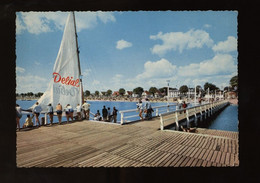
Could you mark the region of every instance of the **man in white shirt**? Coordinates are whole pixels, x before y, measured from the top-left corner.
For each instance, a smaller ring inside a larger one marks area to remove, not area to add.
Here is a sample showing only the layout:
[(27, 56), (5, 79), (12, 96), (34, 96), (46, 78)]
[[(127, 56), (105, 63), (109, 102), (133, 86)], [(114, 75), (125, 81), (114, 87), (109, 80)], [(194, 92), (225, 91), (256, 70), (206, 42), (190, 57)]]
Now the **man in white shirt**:
[(33, 114), (35, 115), (36, 119), (35, 126), (37, 126), (37, 121), (39, 125), (40, 128), (41, 125), (40, 124), (39, 117), (40, 113), (42, 110), (41, 105), (40, 107), (38, 102), (36, 102), (36, 104), (34, 108), (33, 109)]
[(77, 108), (76, 106), (78, 120), (82, 120), (81, 113), (82, 108), (81, 107), (79, 103), (77, 106)]
[(90, 106), (90, 104), (85, 101), (83, 105), (82, 104), (82, 108), (83, 108), (86, 120), (89, 120)]

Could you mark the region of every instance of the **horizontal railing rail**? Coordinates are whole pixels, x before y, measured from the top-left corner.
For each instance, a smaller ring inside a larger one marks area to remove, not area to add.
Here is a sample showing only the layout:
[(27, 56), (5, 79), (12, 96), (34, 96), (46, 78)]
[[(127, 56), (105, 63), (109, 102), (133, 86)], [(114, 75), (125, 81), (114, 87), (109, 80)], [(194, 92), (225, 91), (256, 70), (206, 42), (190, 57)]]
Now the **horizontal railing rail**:
[[(139, 111), (136, 107), (136, 109), (124, 110), (118, 112), (121, 114), (121, 122), (119, 123), (123, 124), (127, 122), (130, 122), (138, 120), (139, 115)], [(160, 116), (158, 115), (165, 112), (169, 112), (175, 110), (176, 110), (176, 104), (168, 104), (170, 105), (153, 106), (152, 107), (153, 111), (154, 110), (153, 114), (156, 114), (152, 116)], [(128, 119), (132, 119), (135, 118), (137, 119), (130, 121), (132, 120), (128, 120)], [(143, 116), (143, 113), (142, 114)], [(126, 115), (127, 114), (129, 115)]]
[(178, 130), (179, 126), (179, 121), (185, 119), (186, 117), (187, 123), (189, 125), (190, 117), (194, 116), (195, 118), (195, 122), (197, 122), (197, 114), (200, 114), (201, 120), (202, 120), (203, 113), (205, 117), (206, 118), (212, 115), (213, 113), (222, 108), (229, 103), (227, 100), (223, 100), (221, 101), (217, 101), (212, 103), (208, 103), (200, 105), (197, 105), (192, 107), (188, 107), (184, 109), (180, 109), (173, 111), (160, 114), (160, 129), (163, 130), (164, 130), (165, 122), (170, 121), (172, 122), (169, 124), (173, 124), (176, 123), (176, 127)]

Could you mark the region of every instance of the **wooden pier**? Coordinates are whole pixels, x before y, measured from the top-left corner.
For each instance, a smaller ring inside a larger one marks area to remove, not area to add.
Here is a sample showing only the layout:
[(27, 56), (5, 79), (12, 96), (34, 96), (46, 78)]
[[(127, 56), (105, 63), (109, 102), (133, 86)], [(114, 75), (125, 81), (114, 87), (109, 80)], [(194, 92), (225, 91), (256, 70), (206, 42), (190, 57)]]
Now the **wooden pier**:
[(234, 167), (239, 166), (238, 147), (238, 133), (225, 131), (202, 129), (198, 129), (198, 133), (192, 133), (164, 130), (160, 130), (160, 118), (156, 117), (149, 121), (143, 121), (122, 125), (104, 122), (84, 121), (75, 122), (61, 125), (45, 126), (29, 130), (17, 132), (17, 167), (201, 167), (208, 167), (212, 166), (221, 167)]

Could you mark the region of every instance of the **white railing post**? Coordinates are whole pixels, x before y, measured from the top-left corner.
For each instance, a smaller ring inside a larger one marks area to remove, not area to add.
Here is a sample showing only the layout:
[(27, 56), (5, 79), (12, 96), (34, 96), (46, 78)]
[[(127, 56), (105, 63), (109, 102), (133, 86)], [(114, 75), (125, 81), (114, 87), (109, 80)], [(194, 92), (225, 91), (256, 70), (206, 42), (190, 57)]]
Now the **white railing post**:
[(200, 121), (204, 120), (203, 119), (202, 106), (200, 104)]
[(186, 110), (186, 115), (187, 123), (187, 127), (189, 127), (189, 110)]
[(159, 110), (160, 109), (156, 108), (156, 116), (159, 116)]
[(207, 113), (207, 103), (204, 107), (205, 113), (205, 119), (206, 119), (208, 114)]
[(45, 119), (44, 124), (47, 125), (47, 120), (48, 122), (47, 117), (47, 113), (45, 113)]
[(124, 121), (124, 114), (125, 113), (121, 112), (121, 125), (123, 125)]
[(160, 129), (163, 130), (164, 130), (163, 118), (164, 117), (160, 116)]
[(195, 122), (195, 126), (197, 126), (197, 119), (196, 108), (195, 106), (194, 111)]
[(168, 104), (167, 108), (167, 112), (171, 111), (170, 110), (169, 108), (170, 108)]
[(179, 129), (178, 116), (178, 112), (175, 112), (176, 118), (176, 125), (178, 131)]

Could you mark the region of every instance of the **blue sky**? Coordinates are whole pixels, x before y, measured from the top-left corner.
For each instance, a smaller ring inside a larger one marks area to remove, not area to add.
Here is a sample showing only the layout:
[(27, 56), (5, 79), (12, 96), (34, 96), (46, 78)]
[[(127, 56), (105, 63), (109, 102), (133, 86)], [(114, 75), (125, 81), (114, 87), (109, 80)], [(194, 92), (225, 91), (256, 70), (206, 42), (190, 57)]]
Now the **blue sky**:
[[(135, 88), (140, 86), (147, 90), (151, 87), (161, 88), (167, 85), (166, 80), (170, 80), (170, 86), (178, 88), (182, 85), (194, 86), (199, 85), (203, 86), (207, 81), (221, 88), (229, 85), (229, 80), (237, 74), (237, 21), (238, 11), (152, 11), (100, 12), (75, 12), (82, 74), (83, 74), (83, 89), (92, 91), (90, 92), (111, 90), (118, 91), (120, 87), (131, 91)], [(17, 93), (34, 92), (44, 92), (47, 88), (48, 84), (52, 77), (52, 72), (60, 44), (68, 12), (16, 12), (16, 69)]]

